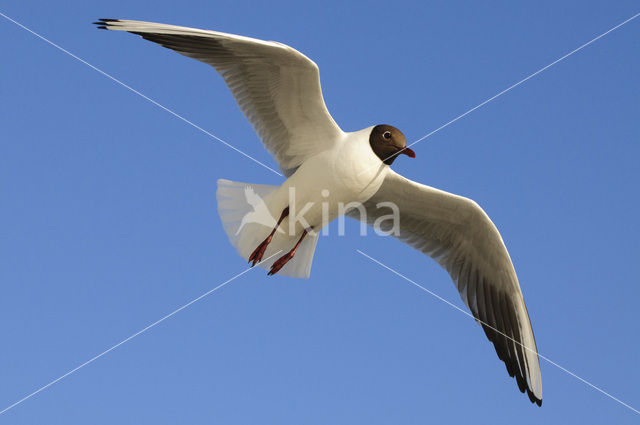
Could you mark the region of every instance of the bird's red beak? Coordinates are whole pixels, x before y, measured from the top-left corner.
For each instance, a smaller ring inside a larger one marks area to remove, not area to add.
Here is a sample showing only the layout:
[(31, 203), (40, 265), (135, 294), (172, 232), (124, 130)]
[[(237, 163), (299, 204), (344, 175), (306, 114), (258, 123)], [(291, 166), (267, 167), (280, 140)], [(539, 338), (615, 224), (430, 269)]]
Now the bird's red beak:
[(404, 154), (412, 158), (416, 158), (415, 152), (411, 149), (407, 147), (404, 148), (404, 149), (399, 152), (403, 154)]

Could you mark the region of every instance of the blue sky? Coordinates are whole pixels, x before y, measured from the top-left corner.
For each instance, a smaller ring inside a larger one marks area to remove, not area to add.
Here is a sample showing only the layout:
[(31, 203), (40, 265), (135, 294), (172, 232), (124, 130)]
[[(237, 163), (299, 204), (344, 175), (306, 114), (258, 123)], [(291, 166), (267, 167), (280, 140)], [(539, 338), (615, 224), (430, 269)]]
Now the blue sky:
[[(454, 303), (463, 306), (447, 274), (428, 258), (389, 238), (359, 236), (354, 221), (345, 236), (320, 238), (310, 279), (269, 278), (262, 269), (254, 270), (0, 416), (0, 422), (13, 424), (56, 423), (386, 424), (461, 423), (636, 423), (638, 415), (542, 360), (544, 403), (539, 409), (520, 393), (474, 321), (356, 253), (359, 248)], [(0, 410), (246, 268), (227, 240), (216, 213), (215, 191), (217, 178), (276, 185), (283, 180), (1, 17), (0, 33), (5, 41), (0, 76), (0, 199), (0, 273), (3, 295), (0, 299)], [(417, 160), (399, 159), (393, 167), (411, 179), (477, 200), (500, 229), (517, 270), (541, 353), (634, 407), (640, 408), (637, 301), (640, 297), (637, 273), (640, 205), (637, 194), (640, 123), (640, 20), (635, 20), (415, 146)], [(350, 131), (381, 123), (394, 124), (413, 141), (638, 12), (637, 1), (457, 2), (256, 2), (72, 1), (62, 2), (3, 2), (0, 11), (271, 166), (275, 166), (212, 68), (130, 35), (95, 30), (90, 23), (97, 18), (131, 18), (213, 29), (283, 42), (300, 50), (319, 64), (326, 103), (338, 124)]]

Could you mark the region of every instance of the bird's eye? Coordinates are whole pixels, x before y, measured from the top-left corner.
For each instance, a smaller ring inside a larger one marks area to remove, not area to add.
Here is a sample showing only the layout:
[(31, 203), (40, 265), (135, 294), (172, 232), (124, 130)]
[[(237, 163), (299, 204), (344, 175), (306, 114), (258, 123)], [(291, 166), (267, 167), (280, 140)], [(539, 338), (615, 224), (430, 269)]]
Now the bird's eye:
[(387, 140), (391, 139), (391, 132), (387, 131), (383, 133), (383, 134), (384, 139), (388, 139)]

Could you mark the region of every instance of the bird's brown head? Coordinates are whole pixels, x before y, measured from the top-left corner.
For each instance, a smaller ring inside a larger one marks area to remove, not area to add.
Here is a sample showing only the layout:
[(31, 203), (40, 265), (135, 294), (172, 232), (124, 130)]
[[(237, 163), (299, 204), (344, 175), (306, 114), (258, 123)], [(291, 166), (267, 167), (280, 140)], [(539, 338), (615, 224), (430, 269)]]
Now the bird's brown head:
[(401, 131), (394, 127), (389, 125), (377, 125), (372, 130), (370, 136), (370, 144), (373, 151), (386, 165), (391, 165), (398, 155), (403, 154), (415, 159), (415, 153), (410, 148), (406, 147), (406, 141), (405, 137)]

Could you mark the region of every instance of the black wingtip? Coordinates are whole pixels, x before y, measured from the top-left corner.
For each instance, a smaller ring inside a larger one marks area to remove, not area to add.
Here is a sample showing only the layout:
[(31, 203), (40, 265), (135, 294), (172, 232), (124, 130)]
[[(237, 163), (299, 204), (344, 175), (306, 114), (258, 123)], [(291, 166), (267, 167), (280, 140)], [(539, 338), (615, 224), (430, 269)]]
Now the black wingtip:
[(118, 21), (120, 20), (116, 19), (101, 18), (91, 24), (97, 25), (98, 30), (99, 29), (108, 29), (108, 25), (113, 22), (120, 22)]
[(542, 403), (542, 399), (538, 399), (533, 393), (533, 392), (528, 389), (527, 390), (527, 394), (529, 398), (529, 399), (532, 403), (536, 404), (541, 407)]

